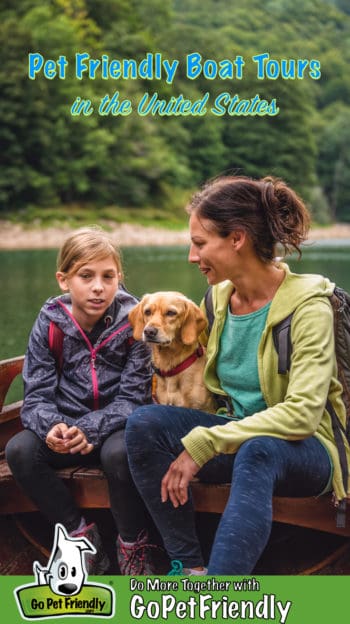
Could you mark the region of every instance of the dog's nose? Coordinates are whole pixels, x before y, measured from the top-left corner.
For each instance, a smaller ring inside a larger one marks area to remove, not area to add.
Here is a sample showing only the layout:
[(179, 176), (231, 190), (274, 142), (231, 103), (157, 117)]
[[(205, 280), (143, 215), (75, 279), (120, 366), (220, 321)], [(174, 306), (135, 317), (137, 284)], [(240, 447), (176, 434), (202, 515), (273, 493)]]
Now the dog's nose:
[(69, 595), (73, 594), (78, 588), (79, 587), (75, 584), (69, 583), (63, 583), (65, 584), (60, 584), (58, 587), (58, 589), (62, 594)]
[(145, 337), (148, 339), (153, 339), (157, 336), (158, 330), (156, 327), (152, 326), (147, 326), (149, 327), (145, 327), (144, 332)]

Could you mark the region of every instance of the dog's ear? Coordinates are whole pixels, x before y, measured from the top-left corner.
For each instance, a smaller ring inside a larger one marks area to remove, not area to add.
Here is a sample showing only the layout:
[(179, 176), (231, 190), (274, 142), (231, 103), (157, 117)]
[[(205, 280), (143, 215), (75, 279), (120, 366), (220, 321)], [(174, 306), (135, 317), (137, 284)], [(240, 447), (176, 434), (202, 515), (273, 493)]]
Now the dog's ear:
[(181, 338), (183, 343), (187, 345), (195, 343), (202, 332), (207, 326), (207, 321), (202, 311), (194, 302), (188, 301), (186, 304), (186, 308), (185, 315), (183, 323), (181, 330)]
[(128, 318), (133, 329), (133, 335), (136, 340), (142, 340), (142, 337), (145, 324), (143, 317), (144, 297), (128, 314)]

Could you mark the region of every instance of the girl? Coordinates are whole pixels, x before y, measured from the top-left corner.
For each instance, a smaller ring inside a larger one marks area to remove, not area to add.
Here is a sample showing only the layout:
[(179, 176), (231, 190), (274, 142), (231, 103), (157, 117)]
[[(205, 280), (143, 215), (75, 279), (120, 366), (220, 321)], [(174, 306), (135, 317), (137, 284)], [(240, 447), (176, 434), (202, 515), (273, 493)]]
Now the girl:
[[(117, 545), (119, 565), (122, 574), (143, 574), (153, 572), (152, 555), (156, 548), (149, 544), (145, 528), (148, 522), (147, 513), (134, 485), (129, 471), (124, 440), (124, 429), (127, 418), (136, 407), (149, 402), (151, 394), (151, 377), (150, 354), (144, 343), (133, 341), (127, 314), (138, 301), (121, 286), (122, 270), (120, 255), (105, 232), (97, 227), (82, 228), (67, 239), (58, 255), (56, 278), (63, 295), (49, 300), (44, 304), (31, 332), (24, 367), (24, 401), (21, 415), (24, 430), (11, 439), (6, 448), (6, 457), (15, 478), (40, 511), (53, 523), (61, 522), (72, 536), (86, 536), (96, 548), (97, 554), (86, 562), (89, 574), (103, 574), (108, 568), (108, 557), (103, 551), (98, 530), (95, 524), (87, 525), (71, 494), (57, 475), (54, 469), (77, 465), (90, 465), (101, 463), (108, 480), (112, 514), (119, 534)], [(51, 347), (49, 333), (55, 336), (56, 347)]]
[[(195, 530), (193, 508), (188, 492), (189, 483), (194, 476), (209, 482), (231, 482), (231, 494), (219, 524), (208, 565), (208, 574), (246, 575), (251, 573), (269, 538), (272, 522), (272, 500), (274, 493), (291, 497), (316, 496), (332, 488), (338, 501), (346, 496), (348, 484), (344, 486), (330, 416), (325, 407), (328, 398), (344, 426), (345, 408), (341, 398), (342, 387), (337, 378), (331, 305), (329, 299), (335, 286), (322, 276), (292, 274), (286, 264), (274, 260), (278, 243), (287, 252), (299, 250), (309, 228), (309, 215), (301, 199), (282, 181), (271, 178), (256, 180), (243, 177), (223, 177), (209, 184), (195, 196), (189, 208), (191, 239), (189, 261), (195, 263), (211, 285), (215, 318), (208, 342), (205, 381), (211, 391), (229, 399), (233, 407), (224, 414), (210, 415), (197, 410), (159, 406), (147, 406), (137, 409), (128, 422), (126, 435), (131, 471), (135, 481), (157, 524), (170, 557), (176, 561), (176, 571), (180, 574), (183, 564), (186, 574), (206, 574), (204, 563)], [(291, 331), (293, 348), (290, 371), (287, 375), (278, 375), (277, 355), (271, 329), (293, 312)], [(350, 448), (342, 433), (348, 464)]]

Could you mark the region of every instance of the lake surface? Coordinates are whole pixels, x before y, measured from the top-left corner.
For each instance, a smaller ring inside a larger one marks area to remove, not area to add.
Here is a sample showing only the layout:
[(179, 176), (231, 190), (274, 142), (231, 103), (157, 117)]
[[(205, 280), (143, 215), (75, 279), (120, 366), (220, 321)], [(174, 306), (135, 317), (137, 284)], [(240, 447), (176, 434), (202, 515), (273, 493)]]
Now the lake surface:
[[(55, 272), (56, 250), (37, 250), (23, 251), (0, 251), (0, 280), (2, 296), (0, 315), (0, 359), (24, 353), (28, 339), (29, 332), (42, 304), (48, 296), (60, 294), (54, 276)], [(199, 303), (206, 289), (207, 283), (196, 267), (189, 264), (187, 260), (188, 249), (184, 247), (140, 247), (123, 249), (123, 256), (127, 288), (138, 296), (148, 292), (159, 290), (179, 290)], [(350, 291), (350, 241), (346, 246), (333, 241), (328, 244), (314, 244), (304, 249), (302, 260), (288, 260), (292, 270), (299, 272), (322, 273)]]

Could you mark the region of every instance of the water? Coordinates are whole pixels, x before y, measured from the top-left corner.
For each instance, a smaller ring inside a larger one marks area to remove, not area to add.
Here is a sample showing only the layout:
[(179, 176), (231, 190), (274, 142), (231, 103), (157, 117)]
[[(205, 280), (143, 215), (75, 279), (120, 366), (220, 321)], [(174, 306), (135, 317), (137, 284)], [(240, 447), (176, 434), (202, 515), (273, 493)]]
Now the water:
[[(2, 296), (0, 315), (0, 359), (22, 354), (25, 350), (30, 330), (44, 300), (51, 295), (60, 294), (55, 279), (55, 268), (56, 250), (51, 250), (20, 251), (0, 252), (0, 280)], [(198, 303), (206, 289), (206, 281), (195, 266), (190, 265), (187, 261), (187, 247), (140, 247), (124, 249), (123, 256), (127, 287), (137, 296), (158, 290), (179, 290)], [(322, 273), (350, 291), (350, 242), (345, 247), (334, 242), (330, 244), (315, 244), (304, 249), (302, 261), (292, 260), (288, 261), (293, 271), (299, 272)]]

